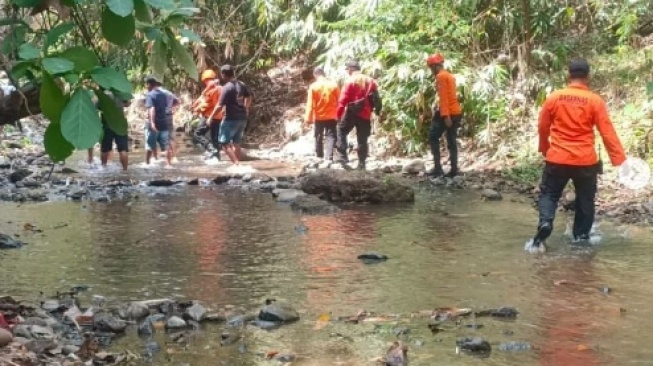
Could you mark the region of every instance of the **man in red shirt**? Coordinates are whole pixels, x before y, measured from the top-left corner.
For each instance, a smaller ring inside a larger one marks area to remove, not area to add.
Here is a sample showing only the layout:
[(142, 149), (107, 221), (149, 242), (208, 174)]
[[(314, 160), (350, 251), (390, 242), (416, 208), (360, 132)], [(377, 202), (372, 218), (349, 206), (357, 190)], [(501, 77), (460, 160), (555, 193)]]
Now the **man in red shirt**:
[(435, 54), (428, 57), (426, 61), (428, 66), (435, 77), (435, 81), (439, 102), (439, 108), (434, 113), (429, 133), (429, 137), (431, 150), (434, 160), (434, 168), (429, 174), (436, 177), (444, 176), (444, 174), (441, 163), (440, 150), (440, 138), (446, 132), (447, 145), (450, 157), (451, 168), (447, 176), (452, 177), (458, 174), (458, 162), (457, 131), (460, 126), (462, 118), (462, 111), (457, 97), (457, 93), (455, 77), (443, 67), (444, 59), (441, 54)]
[(543, 154), (546, 161), (540, 186), (538, 231), (533, 239), (527, 243), (526, 250), (533, 252), (545, 250), (544, 242), (550, 235), (553, 229), (553, 223), (558, 202), (569, 180), (572, 180), (576, 193), (573, 235), (575, 240), (588, 240), (595, 216), (595, 197), (597, 190), (597, 175), (602, 171), (602, 164), (596, 155), (594, 127), (598, 129), (608, 153), (613, 166), (619, 166), (626, 160), (626, 156), (612, 124), (605, 103), (601, 97), (589, 90), (589, 80), (590, 66), (584, 59), (571, 60), (569, 67), (569, 83), (567, 87), (552, 93), (543, 104), (539, 118), (539, 152)]
[(371, 115), (373, 111), (378, 115), (380, 113), (382, 106), (378, 91), (378, 85), (374, 79), (361, 73), (358, 61), (353, 60), (346, 63), (346, 66), (349, 76), (341, 92), (336, 113), (337, 117), (339, 121), (338, 126), (337, 149), (340, 156), (340, 163), (344, 165), (348, 164), (347, 146), (347, 136), (355, 127), (357, 136), (359, 164), (357, 170), (365, 170), (365, 164), (368, 153), (368, 139), (371, 133)]

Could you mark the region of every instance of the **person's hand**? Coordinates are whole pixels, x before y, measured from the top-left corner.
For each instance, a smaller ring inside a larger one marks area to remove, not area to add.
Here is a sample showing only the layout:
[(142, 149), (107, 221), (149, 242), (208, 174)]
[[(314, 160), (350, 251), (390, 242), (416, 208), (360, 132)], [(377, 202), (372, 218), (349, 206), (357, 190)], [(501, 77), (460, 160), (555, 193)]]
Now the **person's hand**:
[(444, 120), (445, 125), (447, 128), (451, 128), (453, 123), (452, 124), (452, 120), (450, 116), (447, 116)]
[(158, 133), (158, 131), (154, 123), (150, 123), (150, 127), (153, 132)]

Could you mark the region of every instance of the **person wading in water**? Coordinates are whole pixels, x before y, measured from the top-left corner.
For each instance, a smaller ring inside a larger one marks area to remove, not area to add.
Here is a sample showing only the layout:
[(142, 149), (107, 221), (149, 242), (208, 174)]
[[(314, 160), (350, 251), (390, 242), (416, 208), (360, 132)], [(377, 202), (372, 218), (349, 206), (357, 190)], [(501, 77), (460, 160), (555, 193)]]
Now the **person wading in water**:
[(531, 252), (545, 251), (545, 241), (552, 233), (555, 214), (559, 200), (569, 180), (572, 180), (576, 193), (573, 235), (575, 241), (589, 240), (589, 236), (595, 217), (595, 196), (597, 192), (597, 177), (602, 171), (602, 163), (596, 155), (594, 127), (598, 129), (608, 153), (613, 166), (619, 166), (627, 160), (624, 150), (611, 122), (605, 102), (599, 95), (589, 90), (589, 81), (590, 67), (586, 60), (576, 59), (569, 63), (569, 82), (568, 86), (551, 94), (543, 104), (539, 117), (539, 149), (546, 161), (540, 186), (539, 211), (539, 221), (536, 235), (527, 244), (525, 249)]
[[(201, 80), (205, 87), (200, 97), (193, 103), (192, 107), (194, 112), (201, 116), (198, 128), (193, 135), (193, 142), (200, 145), (205, 149), (208, 158), (213, 158), (220, 159), (220, 149), (219, 136), (220, 126), (223, 116), (222, 110), (216, 110), (216, 107), (220, 99), (222, 88), (215, 72), (210, 68), (201, 73)], [(205, 137), (208, 132), (210, 138)]]

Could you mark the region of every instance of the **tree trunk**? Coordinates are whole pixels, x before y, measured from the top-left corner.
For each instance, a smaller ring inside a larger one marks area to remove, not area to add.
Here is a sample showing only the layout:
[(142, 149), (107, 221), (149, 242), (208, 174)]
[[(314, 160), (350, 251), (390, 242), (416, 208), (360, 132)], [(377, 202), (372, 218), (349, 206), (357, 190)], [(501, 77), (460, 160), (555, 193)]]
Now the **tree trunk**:
[(525, 62), (526, 70), (523, 70), (527, 73), (530, 68), (531, 64), (531, 43), (532, 39), (531, 32), (531, 17), (530, 0), (522, 0), (522, 9), (524, 20), (524, 38), (525, 36), (524, 45), (524, 58)]
[(27, 84), (17, 91), (15, 90), (5, 96), (0, 90), (0, 125), (12, 124), (23, 118), (34, 115), (39, 115), (41, 112), (39, 100), (40, 92), (40, 88), (34, 84)]

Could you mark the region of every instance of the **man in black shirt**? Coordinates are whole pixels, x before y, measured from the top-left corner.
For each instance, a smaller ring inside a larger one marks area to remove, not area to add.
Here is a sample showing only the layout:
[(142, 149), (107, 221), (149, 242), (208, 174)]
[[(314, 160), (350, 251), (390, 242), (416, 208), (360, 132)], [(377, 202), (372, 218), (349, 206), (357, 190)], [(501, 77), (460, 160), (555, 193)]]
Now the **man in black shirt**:
[(223, 149), (234, 165), (238, 165), (241, 152), (240, 143), (242, 139), (251, 104), (251, 95), (246, 85), (235, 78), (235, 74), (231, 65), (224, 65), (221, 69), (221, 75), (225, 83), (218, 103), (216, 106), (216, 112), (221, 110), (224, 116), (220, 131), (219, 141)]

